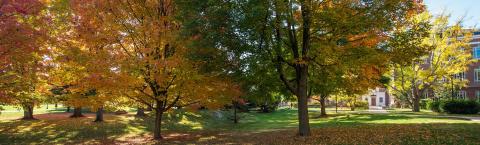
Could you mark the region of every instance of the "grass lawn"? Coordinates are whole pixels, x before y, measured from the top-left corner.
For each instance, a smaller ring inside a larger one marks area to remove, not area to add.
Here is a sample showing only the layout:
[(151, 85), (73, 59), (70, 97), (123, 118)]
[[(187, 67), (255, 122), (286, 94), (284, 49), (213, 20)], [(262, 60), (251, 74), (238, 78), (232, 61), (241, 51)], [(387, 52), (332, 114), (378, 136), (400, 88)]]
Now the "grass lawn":
[[(0, 113), (0, 121), (3, 120), (8, 120), (20, 118), (22, 117), (24, 112), (23, 111), (21, 108), (12, 106), (2, 106), (3, 109)], [(65, 112), (67, 108), (59, 104), (56, 109), (55, 106), (52, 104), (48, 104), (50, 105), (42, 105), (39, 107), (35, 107), (34, 110), (34, 115), (37, 114), (54, 113), (61, 112)]]
[[(163, 127), (165, 141), (162, 143), (177, 144), (186, 144), (190, 143), (207, 144), (217, 143), (222, 144), (232, 143), (237, 144), (480, 144), (480, 123), (462, 119), (449, 118), (427, 112), (413, 114), (398, 112), (386, 114), (373, 114), (362, 111), (348, 111), (343, 109), (337, 113), (329, 107), (328, 113), (333, 113), (327, 118), (319, 118), (319, 108), (311, 108), (311, 116), (310, 123), (312, 127), (312, 136), (305, 138), (295, 136), (297, 124), (296, 110), (282, 109), (272, 113), (241, 113), (242, 119), (239, 124), (233, 124), (228, 118), (228, 113), (217, 111), (202, 111), (193, 113), (178, 111), (167, 114)], [(6, 120), (0, 121), (0, 144), (76, 144), (80, 143), (87, 144), (111, 144), (115, 143), (136, 144), (146, 144), (155, 143), (151, 139), (154, 120), (150, 118), (135, 118), (133, 112), (126, 115), (117, 115), (109, 114), (105, 115), (106, 123), (93, 123), (94, 114), (89, 114), (84, 118), (68, 118), (68, 113), (53, 113), (36, 115), (39, 120), (32, 121)]]

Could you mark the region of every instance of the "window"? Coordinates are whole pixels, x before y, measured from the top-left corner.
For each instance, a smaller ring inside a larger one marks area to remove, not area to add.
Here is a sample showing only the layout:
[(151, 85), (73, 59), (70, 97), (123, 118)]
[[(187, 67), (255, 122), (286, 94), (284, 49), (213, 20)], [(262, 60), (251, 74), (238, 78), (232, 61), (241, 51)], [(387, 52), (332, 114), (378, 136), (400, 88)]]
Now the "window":
[(457, 97), (456, 95), (457, 99), (465, 99), (466, 97), (466, 92), (462, 90), (461, 90), (457, 92)]
[(383, 103), (383, 97), (380, 97), (379, 100), (380, 103)]
[(462, 73), (455, 74), (454, 77), (456, 79), (463, 80), (467, 77), (465, 77), (465, 72), (460, 72)]
[(475, 69), (474, 72), (474, 81), (476, 82), (480, 82), (480, 69)]
[(474, 52), (473, 57), (476, 59), (480, 59), (480, 47), (474, 47)]

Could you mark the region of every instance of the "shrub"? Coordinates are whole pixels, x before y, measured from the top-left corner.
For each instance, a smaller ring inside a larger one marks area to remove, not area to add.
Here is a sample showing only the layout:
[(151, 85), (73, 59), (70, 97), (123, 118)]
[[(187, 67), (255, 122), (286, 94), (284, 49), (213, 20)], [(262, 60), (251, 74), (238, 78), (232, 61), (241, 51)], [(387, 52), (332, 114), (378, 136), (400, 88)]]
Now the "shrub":
[(276, 111), (280, 102), (274, 102), (272, 103), (266, 103), (262, 105), (259, 105), (260, 109), (261, 112), (264, 113), (270, 113), (275, 111), (275, 109)]
[(427, 109), (427, 103), (431, 100), (429, 99), (421, 99), (419, 103), (420, 103), (420, 108), (423, 109)]
[(441, 101), (428, 100), (426, 103), (426, 108), (435, 112), (442, 112), (441, 107), (440, 109), (440, 104), (443, 102)]
[(450, 100), (446, 101), (440, 105), (443, 110), (448, 113), (455, 114), (477, 114), (480, 110), (480, 105), (479, 103), (475, 101), (459, 100)]
[(361, 108), (365, 109), (368, 108), (368, 102), (366, 101), (356, 101), (355, 104), (356, 109), (357, 108)]

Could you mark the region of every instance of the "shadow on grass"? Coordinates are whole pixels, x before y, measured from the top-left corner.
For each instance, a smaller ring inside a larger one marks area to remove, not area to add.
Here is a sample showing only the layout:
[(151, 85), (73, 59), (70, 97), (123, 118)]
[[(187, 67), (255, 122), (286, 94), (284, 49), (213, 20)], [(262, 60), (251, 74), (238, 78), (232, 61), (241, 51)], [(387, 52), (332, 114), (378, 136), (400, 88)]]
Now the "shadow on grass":
[(94, 123), (92, 118), (69, 118), (46, 120), (35, 120), (27, 121), (15, 120), (4, 122), (0, 122), (0, 140), (2, 144), (27, 144), (31, 143), (42, 144), (60, 144), (94, 143), (109, 144), (115, 136), (124, 134), (128, 132), (127, 128), (127, 124), (120, 122), (116, 122), (120, 119), (116, 116), (111, 116), (103, 123)]
[(290, 129), (265, 132), (226, 132), (222, 131), (214, 132), (208, 132), (200, 131), (189, 134), (189, 138), (174, 139), (166, 140), (166, 143), (183, 144), (477, 144), (480, 139), (480, 125), (476, 124), (463, 123), (447, 124), (443, 123), (423, 124), (377, 124), (359, 123), (355, 126), (348, 126), (342, 125), (330, 126), (319, 128), (312, 128), (312, 136), (308, 137), (296, 137), (296, 129)]
[[(389, 114), (343, 114), (326, 118), (310, 118), (313, 136), (308, 138), (295, 138), (297, 123), (297, 111), (285, 109), (270, 113), (251, 113), (241, 114), (245, 117), (237, 124), (233, 124), (227, 117), (224, 111), (220, 118), (214, 111), (201, 111), (193, 113), (179, 110), (165, 114), (162, 129), (167, 143), (174, 143), (183, 144), (187, 143), (208, 144), (214, 143), (219, 144), (237, 143), (246, 144), (277, 144), (276, 139), (282, 138), (282, 144), (299, 144), (303, 143), (312, 144), (450, 144), (454, 143), (467, 144), (480, 140), (480, 125), (476, 123), (467, 123), (467, 121), (458, 121), (450, 123), (431, 123), (425, 124), (420, 121), (440, 119), (435, 116), (420, 116)], [(147, 141), (146, 144), (151, 143), (146, 138), (151, 137), (154, 126), (154, 119), (150, 113), (150, 117), (136, 118), (132, 114), (115, 116), (110, 114), (106, 116), (106, 123), (93, 123), (93, 118), (56, 118), (31, 121), (19, 121), (19, 120), (0, 122), (0, 144), (28, 144), (32, 143), (41, 144), (112, 144), (119, 143), (132, 144), (129, 138), (118, 141), (126, 135), (130, 135)], [(396, 122), (398, 123), (385, 123), (381, 121)], [(408, 121), (417, 119), (413, 123)], [(449, 121), (455, 119), (445, 119)], [(446, 134), (446, 138), (441, 137)], [(461, 139), (466, 141), (459, 141)]]

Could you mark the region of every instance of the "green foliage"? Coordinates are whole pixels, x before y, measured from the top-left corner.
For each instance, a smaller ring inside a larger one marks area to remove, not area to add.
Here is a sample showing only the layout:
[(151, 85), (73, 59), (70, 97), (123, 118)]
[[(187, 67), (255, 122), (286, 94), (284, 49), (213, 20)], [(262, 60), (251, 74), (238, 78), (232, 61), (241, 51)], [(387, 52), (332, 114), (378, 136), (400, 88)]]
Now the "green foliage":
[[(460, 88), (466, 85), (466, 79), (451, 77), (457, 74), (464, 72), (468, 69), (468, 65), (475, 61), (471, 56), (470, 41), (472, 36), (470, 32), (463, 29), (461, 23), (457, 23), (453, 26), (449, 26), (448, 15), (441, 15), (433, 19), (427, 12), (414, 16), (409, 22), (409, 27), (402, 28), (396, 33), (392, 39), (388, 41), (390, 49), (394, 52), (399, 48), (411, 48), (406, 50), (411, 50), (414, 52), (405, 52), (405, 55), (393, 56), (402, 59), (409, 56), (408, 61), (397, 60), (392, 63), (392, 71), (390, 74), (393, 81), (389, 84), (389, 88), (396, 97), (403, 103), (412, 106), (419, 104), (420, 96), (432, 89), (435, 94), (445, 94), (446, 91), (451, 91), (450, 87)], [(424, 27), (426, 28), (415, 30), (419, 32), (409, 32), (418, 27)]]
[(427, 100), (426, 103), (426, 108), (432, 111), (437, 112), (442, 112), (441, 107), (440, 107), (443, 101), (441, 100), (436, 100), (438, 101), (432, 100)]
[(477, 114), (480, 110), (480, 103), (476, 101), (468, 100), (447, 100), (440, 105), (443, 110), (448, 113), (455, 114)]
[(427, 109), (427, 102), (431, 99), (421, 99), (420, 102), (420, 108), (423, 109)]
[(367, 109), (368, 107), (368, 103), (369, 102), (365, 101), (361, 100), (363, 101), (356, 101), (355, 103), (355, 107), (358, 108)]

